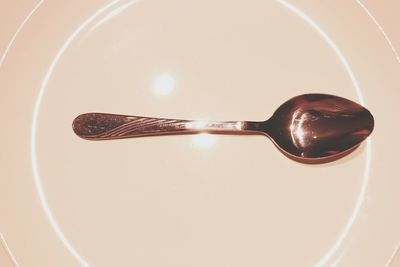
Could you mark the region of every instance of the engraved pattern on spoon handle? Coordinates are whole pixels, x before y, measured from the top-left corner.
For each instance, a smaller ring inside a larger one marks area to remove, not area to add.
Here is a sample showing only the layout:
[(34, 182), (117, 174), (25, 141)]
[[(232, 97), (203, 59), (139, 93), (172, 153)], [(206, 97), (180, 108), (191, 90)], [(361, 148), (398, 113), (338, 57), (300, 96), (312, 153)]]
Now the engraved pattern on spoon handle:
[(236, 122), (232, 121), (226, 122), (220, 122), (198, 121), (171, 119), (132, 116), (98, 113), (87, 113), (78, 116), (73, 123), (73, 128), (76, 134), (84, 139), (95, 140), (105, 140), (126, 138), (146, 136), (166, 135), (177, 134), (185, 134), (206, 132), (219, 133), (235, 133), (246, 132), (244, 128), (246, 122)]

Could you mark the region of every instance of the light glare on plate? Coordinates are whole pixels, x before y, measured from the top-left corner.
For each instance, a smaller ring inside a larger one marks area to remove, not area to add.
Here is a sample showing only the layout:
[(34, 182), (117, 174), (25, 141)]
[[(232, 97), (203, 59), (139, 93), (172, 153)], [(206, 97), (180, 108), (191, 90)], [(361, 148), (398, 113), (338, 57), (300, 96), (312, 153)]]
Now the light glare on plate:
[(217, 141), (217, 137), (214, 135), (203, 133), (204, 134), (200, 134), (192, 136), (192, 147), (196, 148), (197, 149), (209, 149), (213, 147), (216, 143)]
[(158, 76), (153, 80), (153, 92), (158, 96), (164, 96), (168, 95), (175, 89), (176, 85), (176, 81), (174, 77), (168, 74), (162, 74)]

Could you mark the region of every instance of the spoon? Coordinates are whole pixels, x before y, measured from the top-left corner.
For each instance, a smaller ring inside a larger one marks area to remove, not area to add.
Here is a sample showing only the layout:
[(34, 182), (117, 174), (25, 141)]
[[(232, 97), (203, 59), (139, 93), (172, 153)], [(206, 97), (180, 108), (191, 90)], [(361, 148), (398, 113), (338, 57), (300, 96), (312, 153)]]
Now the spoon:
[(374, 119), (370, 112), (362, 106), (350, 100), (338, 96), (323, 94), (304, 94), (290, 99), (280, 106), (269, 120), (257, 122), (253, 121), (225, 121), (221, 122), (156, 118), (98, 113), (88, 113), (79, 115), (73, 122), (73, 130), (79, 137), (89, 140), (105, 140), (149, 136), (154, 136), (178, 134), (193, 134), (205, 132), (216, 134), (259, 134), (269, 137), (276, 146), (286, 155), (292, 159), (307, 163), (322, 163), (337, 159), (351, 152), (364, 140), (370, 135), (374, 127)]

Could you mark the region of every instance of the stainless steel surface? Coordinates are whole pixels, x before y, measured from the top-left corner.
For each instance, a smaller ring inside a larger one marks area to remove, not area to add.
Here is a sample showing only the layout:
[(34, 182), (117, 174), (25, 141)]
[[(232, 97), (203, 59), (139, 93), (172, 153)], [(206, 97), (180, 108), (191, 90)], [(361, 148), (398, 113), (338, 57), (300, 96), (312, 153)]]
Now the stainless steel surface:
[(280, 106), (269, 120), (260, 122), (244, 121), (230, 121), (218, 122), (156, 118), (96, 113), (88, 113), (80, 115), (73, 121), (73, 129), (78, 136), (90, 140), (105, 140), (149, 136), (179, 134), (193, 134), (205, 132), (216, 134), (262, 134), (268, 136), (283, 153), (292, 159), (307, 163), (322, 163), (337, 159), (356, 148), (359, 144), (371, 134), (374, 126), (374, 120), (372, 115), (367, 109), (356, 103), (347, 99), (336, 96), (323, 94), (304, 94), (291, 99)]

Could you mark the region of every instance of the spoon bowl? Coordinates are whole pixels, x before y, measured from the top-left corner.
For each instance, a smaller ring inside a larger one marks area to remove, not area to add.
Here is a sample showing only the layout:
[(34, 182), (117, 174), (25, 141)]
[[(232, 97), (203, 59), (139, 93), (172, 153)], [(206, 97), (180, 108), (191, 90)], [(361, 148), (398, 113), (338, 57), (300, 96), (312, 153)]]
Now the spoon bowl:
[(371, 113), (364, 107), (350, 100), (337, 96), (325, 94), (304, 94), (290, 99), (281, 105), (268, 120), (260, 122), (250, 121), (226, 121), (220, 122), (155, 118), (99, 113), (87, 113), (79, 115), (73, 122), (73, 129), (78, 136), (90, 140), (105, 140), (149, 136), (155, 136), (177, 134), (193, 134), (206, 132), (217, 134), (260, 134), (268, 136), (273, 142), (286, 156), (303, 163), (323, 163), (335, 160), (351, 152), (370, 135), (374, 127), (374, 119)]
[(307, 94), (292, 98), (280, 106), (275, 112), (271, 118), (263, 123), (262, 129), (281, 150), (291, 156), (306, 159), (320, 159), (335, 156), (346, 152), (357, 146), (370, 135), (374, 127), (374, 119), (371, 113), (364, 107), (354, 102), (344, 98), (336, 96), (323, 94)]

